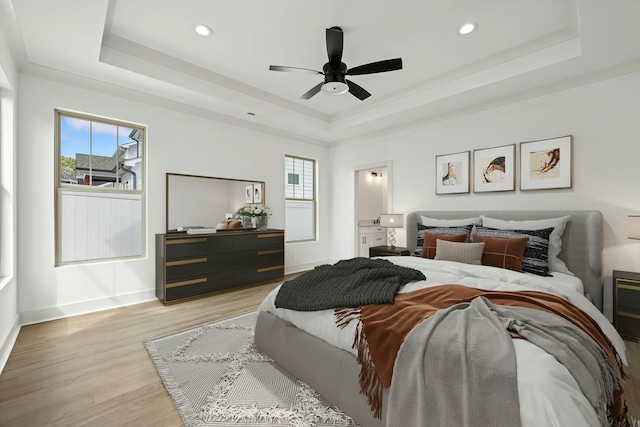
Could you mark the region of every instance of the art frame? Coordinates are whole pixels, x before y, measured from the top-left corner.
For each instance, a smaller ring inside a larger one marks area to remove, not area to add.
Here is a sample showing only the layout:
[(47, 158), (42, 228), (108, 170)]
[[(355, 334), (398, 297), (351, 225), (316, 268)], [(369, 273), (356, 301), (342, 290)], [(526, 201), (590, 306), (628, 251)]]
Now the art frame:
[(262, 184), (254, 184), (253, 187), (253, 203), (256, 204), (261, 204), (262, 202)]
[(520, 143), (520, 191), (547, 189), (555, 189), (572, 188), (572, 177), (573, 173), (572, 166), (572, 135)]
[(470, 150), (463, 152), (444, 155), (436, 155), (436, 195), (447, 194), (470, 193)]
[(474, 150), (473, 155), (474, 193), (489, 192), (515, 191), (516, 165), (516, 152), (515, 143), (510, 145)]
[(253, 192), (254, 185), (252, 184), (250, 185), (246, 185), (245, 203), (248, 204), (252, 204), (254, 199), (254, 190)]

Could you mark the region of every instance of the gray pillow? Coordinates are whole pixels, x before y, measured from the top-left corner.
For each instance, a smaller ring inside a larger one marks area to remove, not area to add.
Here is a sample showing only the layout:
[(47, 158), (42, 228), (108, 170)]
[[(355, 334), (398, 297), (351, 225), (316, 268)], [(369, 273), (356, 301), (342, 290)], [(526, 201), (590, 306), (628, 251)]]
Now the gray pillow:
[(469, 264), (481, 265), (482, 261), (482, 257), (485, 245), (485, 242), (475, 243), (468, 243), (454, 242), (438, 239), (436, 241), (436, 251), (435, 260), (442, 260), (459, 262)]

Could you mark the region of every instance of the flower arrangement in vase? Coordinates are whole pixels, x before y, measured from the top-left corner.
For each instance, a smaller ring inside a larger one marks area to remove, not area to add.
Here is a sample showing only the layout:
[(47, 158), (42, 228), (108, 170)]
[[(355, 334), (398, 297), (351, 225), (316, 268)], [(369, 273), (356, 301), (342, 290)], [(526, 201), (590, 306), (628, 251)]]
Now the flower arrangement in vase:
[(262, 230), (267, 228), (268, 224), (268, 218), (273, 215), (270, 207), (265, 205), (243, 205), (235, 214), (243, 218), (243, 227), (246, 228), (250, 227), (253, 222), (255, 222), (255, 226), (258, 230)]

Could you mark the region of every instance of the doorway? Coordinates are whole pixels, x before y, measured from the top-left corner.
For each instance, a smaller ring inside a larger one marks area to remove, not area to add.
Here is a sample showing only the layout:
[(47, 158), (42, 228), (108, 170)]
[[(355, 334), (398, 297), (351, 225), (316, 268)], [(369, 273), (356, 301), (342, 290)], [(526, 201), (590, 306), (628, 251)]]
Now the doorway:
[(391, 166), (382, 164), (377, 166), (370, 166), (357, 169), (355, 175), (355, 219), (356, 239), (355, 256), (369, 257), (369, 247), (382, 246), (387, 245), (386, 229), (380, 226), (379, 218), (381, 214), (390, 212), (390, 174)]

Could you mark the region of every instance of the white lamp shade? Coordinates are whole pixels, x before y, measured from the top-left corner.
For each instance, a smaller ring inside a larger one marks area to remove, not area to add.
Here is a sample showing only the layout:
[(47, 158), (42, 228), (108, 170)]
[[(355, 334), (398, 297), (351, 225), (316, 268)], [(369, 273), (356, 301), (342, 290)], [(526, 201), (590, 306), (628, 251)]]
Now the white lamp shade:
[(403, 227), (403, 214), (382, 214), (380, 217), (380, 224), (382, 227), (393, 228), (399, 228)]
[(640, 215), (632, 215), (628, 216), (628, 238), (631, 239), (640, 239)]

